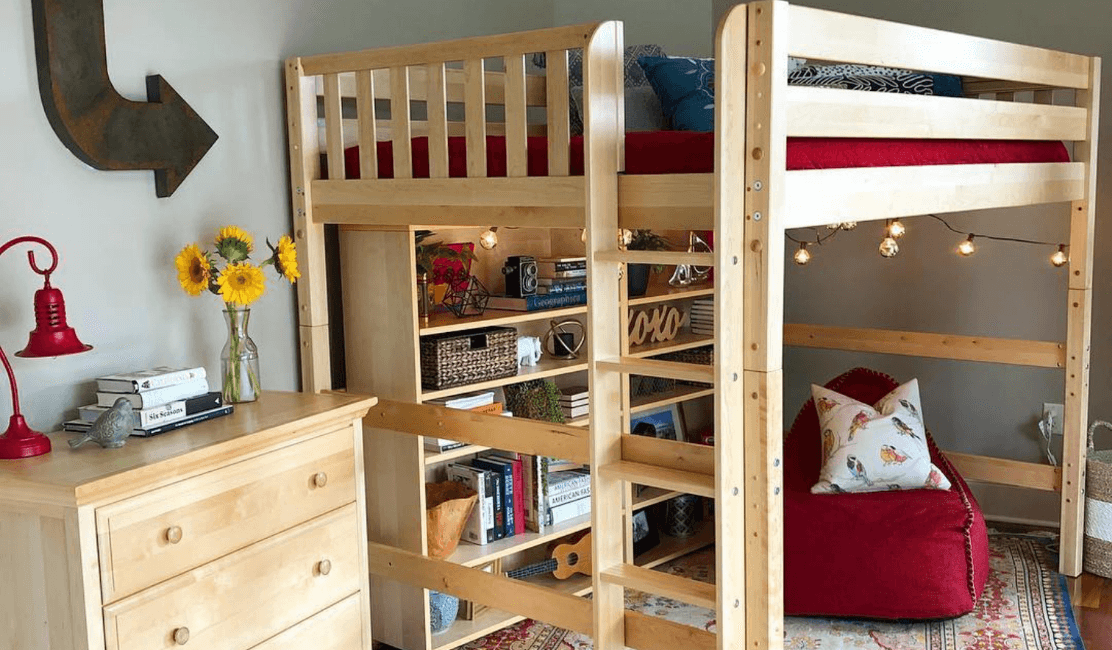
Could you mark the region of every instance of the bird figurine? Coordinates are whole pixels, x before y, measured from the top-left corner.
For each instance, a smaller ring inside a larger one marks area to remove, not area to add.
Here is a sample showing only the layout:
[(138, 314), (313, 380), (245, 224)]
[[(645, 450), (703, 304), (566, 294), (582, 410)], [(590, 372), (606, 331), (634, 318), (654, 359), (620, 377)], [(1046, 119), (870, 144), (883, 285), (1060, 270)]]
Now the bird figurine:
[(89, 430), (79, 437), (69, 440), (69, 444), (73, 449), (91, 441), (97, 443), (103, 448), (118, 448), (124, 446), (126, 440), (136, 426), (136, 418), (132, 403), (125, 397), (120, 397), (114, 403), (112, 407), (100, 415), (92, 425)]
[(900, 464), (904, 462), (908, 459), (908, 456), (897, 449), (889, 445), (883, 445), (880, 449), (880, 457), (885, 465)]
[(861, 411), (853, 417), (849, 431), (847, 442), (852, 442), (857, 431), (866, 427), (869, 421), (869, 414), (865, 411)]
[(868, 486), (872, 486), (873, 482), (868, 477), (863, 463), (855, 456), (852, 455), (847, 458), (847, 466), (855, 479), (862, 481)]
[(892, 423), (896, 428), (898, 433), (909, 436), (920, 441), (921, 437), (909, 426), (897, 417), (892, 417)]
[(900, 399), (898, 403), (907, 410), (917, 419), (923, 421), (922, 420), (917, 408), (909, 401), (905, 399)]
[(824, 415), (833, 408), (839, 404), (835, 401), (826, 397), (819, 397), (816, 403), (817, 408), (820, 415)]

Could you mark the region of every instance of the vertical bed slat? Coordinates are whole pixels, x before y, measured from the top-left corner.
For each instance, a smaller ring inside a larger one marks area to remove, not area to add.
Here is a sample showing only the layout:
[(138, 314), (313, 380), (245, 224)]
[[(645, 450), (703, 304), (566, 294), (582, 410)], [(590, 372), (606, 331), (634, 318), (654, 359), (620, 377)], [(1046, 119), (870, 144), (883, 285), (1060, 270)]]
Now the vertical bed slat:
[(445, 72), (444, 63), (435, 63), (427, 65), (427, 107), (430, 178), (447, 178), (449, 174), (447, 107)]
[(486, 149), (486, 115), (484, 63), (482, 59), (469, 59), (464, 62), (465, 125), (467, 157), (467, 177), (485, 177), (487, 172)]
[(324, 95), (326, 144), (329, 180), (345, 180), (344, 147), (342, 125), (343, 126), (339, 74), (328, 74), (323, 77), (324, 89)]
[(546, 95), (548, 134), (548, 176), (569, 176), (569, 144), (570, 140), (568, 63), (567, 50), (546, 52)]
[(505, 118), (507, 157), (507, 176), (512, 177), (527, 177), (527, 118), (525, 64), (523, 54), (505, 57), (506, 84), (505, 89)]
[(390, 67), (391, 101), (391, 133), (393, 149), (394, 179), (405, 179), (412, 178), (412, 146), (408, 68), (404, 66)]
[(356, 93), (357, 117), (359, 128), (360, 173), (361, 179), (374, 179), (378, 178), (377, 141), (377, 130), (374, 100), (374, 86), (373, 73), (370, 69), (356, 72)]

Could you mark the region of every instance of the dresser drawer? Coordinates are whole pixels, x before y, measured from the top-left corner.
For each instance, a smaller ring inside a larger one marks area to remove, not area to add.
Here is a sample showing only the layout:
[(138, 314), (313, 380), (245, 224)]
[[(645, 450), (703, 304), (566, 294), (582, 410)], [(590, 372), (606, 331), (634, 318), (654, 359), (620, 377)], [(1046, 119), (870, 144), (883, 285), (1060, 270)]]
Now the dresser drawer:
[(370, 614), (362, 612), (360, 595), (356, 594), (335, 605), (254, 648), (251, 650), (355, 650), (369, 646), (370, 642), (363, 644), (363, 619)]
[(319, 518), (103, 608), (107, 650), (168, 650), (183, 645), (210, 650), (247, 650), (353, 594), (361, 588), (360, 528), (354, 503)]
[(355, 497), (355, 465), (353, 430), (350, 426), (210, 472), (208, 472), (96, 510), (103, 602), (110, 603), (354, 501)]

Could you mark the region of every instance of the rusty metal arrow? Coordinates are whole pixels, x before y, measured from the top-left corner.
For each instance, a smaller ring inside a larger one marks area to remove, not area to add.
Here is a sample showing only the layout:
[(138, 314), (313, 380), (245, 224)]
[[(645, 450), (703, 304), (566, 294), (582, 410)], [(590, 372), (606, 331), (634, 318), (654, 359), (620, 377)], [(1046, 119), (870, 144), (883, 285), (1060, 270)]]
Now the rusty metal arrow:
[(107, 65), (103, 0), (31, 0), (40, 94), (49, 122), (64, 145), (83, 162), (99, 170), (127, 170), (150, 169), (154, 171), (157, 197), (170, 197), (219, 137), (208, 125), (159, 74), (146, 77), (148, 102), (131, 101), (120, 95), (110, 81)]

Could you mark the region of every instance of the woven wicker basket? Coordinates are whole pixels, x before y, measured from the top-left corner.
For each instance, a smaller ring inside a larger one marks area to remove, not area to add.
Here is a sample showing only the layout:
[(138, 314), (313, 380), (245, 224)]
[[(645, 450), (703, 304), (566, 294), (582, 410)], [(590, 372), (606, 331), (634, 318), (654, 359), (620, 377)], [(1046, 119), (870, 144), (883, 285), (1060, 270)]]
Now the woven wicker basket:
[(471, 331), (422, 337), (420, 345), (420, 363), (423, 388), (437, 390), (470, 384), (515, 375), (517, 371), (517, 333), (514, 328), (498, 327), (490, 327)]
[(1112, 429), (1112, 424), (1102, 421), (1093, 421), (1088, 432), (1088, 449), (1086, 497), (1086, 522), (1084, 544), (1084, 571), (1107, 578), (1112, 578), (1112, 450), (1095, 451), (1093, 436), (1095, 429), (1100, 426)]

